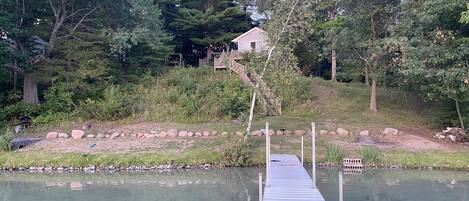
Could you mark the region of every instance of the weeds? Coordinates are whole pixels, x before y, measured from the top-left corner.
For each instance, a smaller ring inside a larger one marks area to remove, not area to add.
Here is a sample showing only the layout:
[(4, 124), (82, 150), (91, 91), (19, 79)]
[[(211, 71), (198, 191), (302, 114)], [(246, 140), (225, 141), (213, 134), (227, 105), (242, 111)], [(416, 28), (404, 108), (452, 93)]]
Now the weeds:
[(383, 157), (381, 153), (378, 149), (374, 148), (367, 147), (365, 148), (360, 150), (360, 153), (363, 159), (364, 163), (369, 164), (376, 164), (381, 162)]
[(336, 164), (341, 164), (341, 162), (343, 158), (343, 153), (339, 146), (330, 146), (328, 147), (327, 147), (325, 155), (325, 161)]
[(13, 147), (12, 146), (13, 134), (11, 130), (7, 128), (4, 134), (0, 136), (0, 150), (4, 151), (8, 151), (12, 150)]

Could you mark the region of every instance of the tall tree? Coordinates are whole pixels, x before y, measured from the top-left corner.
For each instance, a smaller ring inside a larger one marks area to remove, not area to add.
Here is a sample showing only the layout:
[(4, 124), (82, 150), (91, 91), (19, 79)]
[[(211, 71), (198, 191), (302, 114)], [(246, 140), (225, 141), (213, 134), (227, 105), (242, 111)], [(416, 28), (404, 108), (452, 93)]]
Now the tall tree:
[(365, 66), (364, 71), (365, 77), (370, 76), (371, 80), (371, 92), (369, 110), (377, 112), (377, 90), (378, 80), (392, 67), (398, 65), (402, 46), (402, 42), (399, 38), (395, 38), (392, 28), (397, 22), (398, 13), (399, 15), (400, 0), (375, 0), (360, 1), (343, 1), (344, 14), (346, 18), (344, 27), (341, 32), (341, 42), (342, 48), (351, 49), (355, 52), (351, 55), (348, 55), (354, 59), (359, 59)]
[(12, 10), (16, 10), (8, 16), (10, 21), (16, 22), (14, 27), (5, 28), (4, 33), (3, 41), (9, 43), (12, 50), (17, 57), (3, 66), (23, 76), (23, 99), (25, 103), (39, 104), (38, 89), (38, 80), (41, 76), (41, 67), (46, 63), (48, 59), (54, 57), (54, 50), (57, 40), (73, 37), (76, 30), (84, 23), (89, 21), (89, 16), (96, 10), (97, 5), (90, 1), (82, 0), (78, 1), (58, 0), (51, 0), (29, 1), (25, 0), (17, 1), (5, 0), (6, 6), (1, 8), (3, 13), (7, 13)]
[(465, 6), (465, 0), (430, 0), (426, 1), (410, 0), (404, 3), (404, 7), (403, 16), (399, 28), (399, 34), (405, 37), (407, 40), (405, 51), (404, 67), (401, 71), (405, 79), (405, 83), (411, 86), (425, 98), (429, 100), (451, 102), (455, 105), (453, 110), (456, 114), (460, 127), (465, 128), (465, 120), (463, 111), (467, 111), (467, 105), (469, 102), (469, 65), (469, 24), (461, 23), (461, 13), (464, 18)]
[(197, 59), (206, 56), (210, 58), (212, 51), (220, 51), (227, 48), (232, 39), (246, 31), (251, 27), (249, 13), (243, 11), (237, 3), (227, 0), (206, 0), (202, 1), (190, 0), (182, 0), (178, 11), (178, 15), (170, 25), (171, 29), (175, 31), (174, 35), (184, 44), (179, 49), (185, 57), (189, 57), (194, 65)]

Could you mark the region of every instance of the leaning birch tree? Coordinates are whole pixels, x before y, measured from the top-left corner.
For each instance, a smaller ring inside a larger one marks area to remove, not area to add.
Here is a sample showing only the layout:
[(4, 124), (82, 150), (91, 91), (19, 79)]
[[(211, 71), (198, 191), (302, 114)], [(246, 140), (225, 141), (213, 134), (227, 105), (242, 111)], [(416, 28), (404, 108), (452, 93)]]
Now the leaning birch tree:
[[(309, 25), (308, 21), (311, 17), (313, 8), (315, 1), (296, 0), (294, 1), (274, 0), (276, 1), (270, 1), (271, 8), (267, 12), (270, 20), (264, 25), (264, 29), (267, 31), (269, 40), (269, 46), (266, 59), (263, 63), (259, 65), (261, 69), (257, 69), (260, 76), (260, 80), (263, 80), (267, 72), (276, 69), (288, 68), (291, 72), (295, 72), (296, 68), (296, 59), (293, 53), (293, 49), (294, 45), (301, 41), (305, 34), (309, 29)], [(257, 97), (260, 92), (259, 89), (259, 82), (257, 82), (254, 87), (252, 96), (247, 128), (246, 129), (248, 136), (250, 132), (254, 115), (254, 110)]]

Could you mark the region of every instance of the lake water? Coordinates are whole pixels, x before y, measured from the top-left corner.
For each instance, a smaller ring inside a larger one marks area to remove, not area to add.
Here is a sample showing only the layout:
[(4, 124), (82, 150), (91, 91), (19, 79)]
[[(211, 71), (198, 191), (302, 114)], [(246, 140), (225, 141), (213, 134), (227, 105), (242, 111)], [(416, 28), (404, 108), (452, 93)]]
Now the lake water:
[[(256, 168), (228, 168), (226, 169), (198, 170), (181, 171), (134, 173), (19, 173), (0, 172), (0, 201), (250, 201), (258, 201), (258, 172), (264, 170)], [(344, 195), (345, 201), (469, 201), (469, 172), (447, 171), (382, 170), (369, 170), (360, 175), (344, 175)], [(334, 169), (318, 169), (318, 185), (326, 201), (338, 201), (338, 172)]]

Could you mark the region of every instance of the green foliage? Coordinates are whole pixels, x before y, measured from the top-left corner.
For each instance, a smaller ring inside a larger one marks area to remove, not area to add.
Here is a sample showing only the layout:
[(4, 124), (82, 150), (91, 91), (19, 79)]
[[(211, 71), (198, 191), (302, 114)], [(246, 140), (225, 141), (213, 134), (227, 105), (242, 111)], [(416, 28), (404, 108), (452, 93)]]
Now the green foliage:
[(461, 13), (461, 17), (460, 22), (463, 23), (467, 23), (465, 24), (469, 23), (469, 3), (467, 3), (467, 11), (463, 11), (465, 12)]
[(135, 104), (135, 100), (133, 99), (131, 94), (125, 91), (118, 86), (111, 85), (104, 90), (102, 98), (96, 100), (88, 99), (84, 101), (80, 102), (76, 109), (76, 113), (83, 118), (103, 120), (116, 120), (128, 117), (129, 116), (136, 111)]
[(252, 145), (245, 141), (240, 139), (231, 139), (233, 140), (228, 140), (227, 144), (223, 146), (224, 148), (222, 152), (222, 160), (224, 165), (234, 167), (240, 167), (247, 166), (251, 165), (252, 161), (253, 153)]
[(0, 137), (0, 150), (3, 151), (9, 151), (13, 149), (12, 145), (12, 141), (14, 137), (13, 134), (13, 132), (8, 128), (7, 128), (2, 136), (1, 134)]
[(41, 113), (41, 109), (39, 105), (25, 103), (23, 102), (19, 102), (15, 104), (7, 106), (1, 109), (0, 110), (0, 121), (6, 121), (15, 120), (22, 115), (32, 116), (36, 116)]
[(240, 117), (248, 108), (250, 91), (237, 77), (222, 73), (218, 73), (214, 74), (212, 69), (208, 67), (201, 67), (197, 68), (176, 68), (172, 70), (161, 79), (157, 81), (157, 88), (149, 90), (141, 86), (137, 90), (141, 96), (140, 104), (139, 108), (147, 114), (145, 117), (152, 120), (200, 121), (205, 121), (215, 119), (231, 119)]
[(336, 164), (341, 164), (343, 159), (343, 153), (340, 147), (335, 145), (333, 146), (328, 146), (325, 153), (325, 161)]
[(362, 149), (361, 148), (360, 153), (361, 155), (364, 163), (369, 164), (377, 164), (381, 162), (383, 157), (382, 152), (376, 148), (366, 147)]

